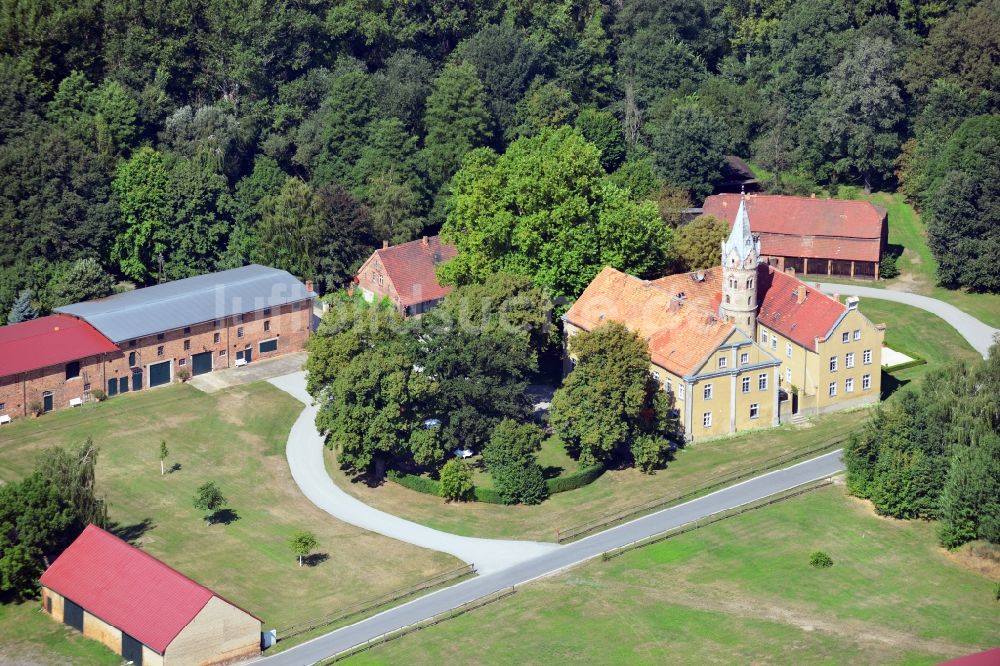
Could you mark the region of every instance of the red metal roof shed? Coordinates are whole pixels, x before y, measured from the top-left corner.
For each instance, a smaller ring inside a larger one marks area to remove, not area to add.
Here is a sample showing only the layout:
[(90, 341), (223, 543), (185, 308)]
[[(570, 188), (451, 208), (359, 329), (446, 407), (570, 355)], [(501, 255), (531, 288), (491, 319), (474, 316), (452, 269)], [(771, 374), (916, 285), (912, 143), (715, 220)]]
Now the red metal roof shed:
[(69, 362), (106, 352), (114, 352), (118, 350), (117, 346), (86, 322), (67, 315), (57, 314), (15, 324), (0, 327), (0, 377), (7, 376)]
[(161, 655), (178, 634), (193, 620), (212, 597), (219, 596), (150, 555), (96, 526), (90, 524), (83, 532), (40, 577), (41, 584), (82, 607), (87, 612), (116, 627)]

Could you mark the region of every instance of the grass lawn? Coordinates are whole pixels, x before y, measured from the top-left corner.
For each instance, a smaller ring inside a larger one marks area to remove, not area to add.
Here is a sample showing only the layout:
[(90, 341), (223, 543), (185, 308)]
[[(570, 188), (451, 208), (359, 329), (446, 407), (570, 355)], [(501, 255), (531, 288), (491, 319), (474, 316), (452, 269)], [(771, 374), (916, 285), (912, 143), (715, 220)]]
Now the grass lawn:
[[(17, 479), (31, 470), (36, 453), (47, 446), (73, 444), (89, 436), (101, 447), (98, 468), (98, 489), (107, 495), (110, 519), (141, 533), (138, 542), (148, 552), (264, 619), (264, 628), (283, 628), (404, 587), (462, 564), (449, 556), (420, 549), (339, 522), (307, 501), (292, 480), (284, 456), (287, 434), (302, 405), (268, 383), (255, 383), (208, 396), (186, 384), (118, 397), (100, 404), (15, 422), (0, 431), (0, 480)], [(207, 526), (191, 502), (197, 487), (209, 479), (217, 482), (238, 519), (230, 523)], [(5, 644), (13, 636), (37, 637), (63, 650), (62, 632), (20, 631), (10, 625), (32, 627), (34, 604), (4, 608), (0, 628)], [(296, 530), (311, 530), (318, 538), (320, 559), (317, 565), (299, 568), (286, 542)], [(157, 451), (162, 438), (171, 452), (166, 463), (181, 465), (179, 470), (161, 477)]]
[[(346, 661), (351, 664), (525, 663), (930, 664), (1000, 645), (1000, 606), (994, 598), (994, 581), (959, 565), (936, 544), (933, 524), (890, 520), (875, 516), (866, 503), (847, 497), (838, 484), (625, 554), (606, 563), (596, 559), (580, 568), (524, 586), (516, 595), (378, 647)], [(824, 549), (835, 562), (830, 569), (813, 569), (807, 564), (810, 552)]]

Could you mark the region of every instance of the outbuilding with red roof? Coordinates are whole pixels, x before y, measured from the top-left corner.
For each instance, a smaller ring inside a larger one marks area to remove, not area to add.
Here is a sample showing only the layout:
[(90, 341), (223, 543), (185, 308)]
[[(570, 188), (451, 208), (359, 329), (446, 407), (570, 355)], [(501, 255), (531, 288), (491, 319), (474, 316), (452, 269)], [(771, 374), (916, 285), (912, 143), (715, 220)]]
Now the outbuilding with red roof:
[(96, 526), (90, 525), (43, 574), (40, 580), (44, 610), (55, 619), (82, 632), (86, 636), (100, 641), (134, 665), (174, 666), (223, 664), (258, 655), (261, 641), (261, 620), (141, 550)]
[(67, 315), (57, 314), (24, 322), (0, 327), (0, 419), (26, 415), (35, 409), (44, 411), (81, 403), (89, 393), (92, 385), (99, 388), (103, 383), (103, 362), (105, 355), (118, 352), (117, 346), (87, 322)]
[(865, 201), (777, 195), (761, 195), (720, 194), (706, 197), (702, 212), (726, 221), (732, 229), (740, 204), (743, 200), (761, 244), (761, 258), (772, 267), (780, 271), (792, 271), (798, 274), (811, 274), (878, 279), (881, 259), (887, 245), (887, 213), (885, 209)]
[(452, 289), (440, 284), (436, 277), (437, 266), (456, 256), (457, 250), (454, 246), (441, 242), (438, 236), (425, 236), (418, 240), (391, 246), (386, 242), (382, 248), (375, 251), (362, 266), (354, 279), (354, 283), (368, 301), (387, 299), (403, 317), (416, 316), (434, 308)]

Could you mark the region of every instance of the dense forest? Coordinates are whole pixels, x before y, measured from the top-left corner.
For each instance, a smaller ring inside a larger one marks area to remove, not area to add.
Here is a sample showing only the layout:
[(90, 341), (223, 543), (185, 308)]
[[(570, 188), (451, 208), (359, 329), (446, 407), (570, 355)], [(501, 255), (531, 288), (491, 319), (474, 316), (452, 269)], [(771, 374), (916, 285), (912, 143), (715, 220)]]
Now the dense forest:
[[(606, 244), (617, 221), (630, 220), (628, 241), (593, 253), (593, 262), (629, 259), (638, 273), (675, 251), (681, 235), (651, 229), (650, 222), (674, 223), (678, 207), (699, 202), (719, 182), (725, 154), (748, 158), (771, 174), (764, 185), (773, 191), (800, 192), (843, 185), (904, 191), (926, 216), (943, 285), (1000, 291), (998, 204), (1000, 0), (682, 0), (399, 2), (336, 0), (227, 2), (220, 0), (3, 0), (0, 28), (0, 320), (29, 317), (66, 302), (107, 294), (122, 283), (144, 285), (256, 261), (285, 268), (328, 291), (343, 285), (367, 253), (384, 239), (399, 243), (442, 228), (463, 234), (489, 197), (510, 195), (544, 210), (544, 192), (523, 189), (550, 162), (575, 164), (555, 186), (588, 189), (565, 201), (585, 203), (582, 222), (610, 226), (590, 240)], [(591, 268), (538, 283), (572, 297)], [(483, 267), (471, 261), (452, 270), (454, 280), (474, 280)], [(520, 263), (516, 257), (500, 263), (504, 270), (561, 269)], [(634, 249), (654, 239), (654, 255), (635, 256)], [(560, 218), (542, 210), (535, 217), (559, 225)]]

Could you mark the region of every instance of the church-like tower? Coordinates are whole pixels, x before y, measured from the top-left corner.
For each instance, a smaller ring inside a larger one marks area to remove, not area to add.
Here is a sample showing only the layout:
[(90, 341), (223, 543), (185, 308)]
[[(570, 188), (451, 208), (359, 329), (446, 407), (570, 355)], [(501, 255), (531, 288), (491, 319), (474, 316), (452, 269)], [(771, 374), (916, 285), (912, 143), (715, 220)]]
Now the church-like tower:
[(757, 267), (760, 255), (760, 240), (752, 234), (744, 198), (741, 202), (730, 236), (722, 244), (723, 289), (720, 313), (723, 318), (732, 323), (752, 339), (756, 338), (757, 298)]

